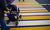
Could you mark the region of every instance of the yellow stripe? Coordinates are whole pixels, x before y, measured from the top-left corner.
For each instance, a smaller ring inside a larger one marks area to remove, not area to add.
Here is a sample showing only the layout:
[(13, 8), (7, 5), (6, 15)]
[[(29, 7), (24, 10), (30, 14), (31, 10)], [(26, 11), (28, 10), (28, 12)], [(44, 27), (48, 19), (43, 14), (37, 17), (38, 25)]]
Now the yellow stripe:
[(16, 4), (19, 5), (41, 5), (39, 4)]
[(25, 12), (48, 12), (48, 10), (21, 10), (20, 13)]
[(42, 27), (27, 27), (15, 28), (10, 28), (10, 30), (50, 30), (50, 26), (44, 26)]
[[(20, 20), (24, 20), (35, 19), (50, 19), (50, 16), (22, 16), (22, 18), (17, 19)], [(4, 20), (9, 20), (9, 18), (7, 17), (3, 17), (6, 19)]]
[(34, 7), (17, 7), (20, 8), (45, 8), (42, 6), (36, 6)]
[(50, 16), (22, 16), (21, 19), (19, 17), (19, 20), (24, 20), (36, 19), (50, 19)]

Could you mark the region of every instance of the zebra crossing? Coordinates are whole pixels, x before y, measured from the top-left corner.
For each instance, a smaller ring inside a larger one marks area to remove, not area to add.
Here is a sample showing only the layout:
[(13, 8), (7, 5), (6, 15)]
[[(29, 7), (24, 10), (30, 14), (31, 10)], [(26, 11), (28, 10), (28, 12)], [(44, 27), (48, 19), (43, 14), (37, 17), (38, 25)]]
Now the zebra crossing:
[[(11, 4), (15, 4), (17, 7), (18, 9), (19, 7), (20, 13), (18, 14), (23, 16), (17, 20), (20, 20), (18, 21), (18, 25), (17, 28), (10, 28), (10, 30), (14, 30), (12, 29), (19, 30), (36, 30), (39, 29), (37, 30), (45, 29), (43, 30), (47, 30), (49, 29), (46, 29), (50, 27), (50, 12), (48, 12), (48, 10), (44, 7), (42, 6), (45, 5), (50, 5), (50, 4), (41, 4), (39, 3), (35, 0), (25, 0), (23, 3), (22, 0), (21, 1), (20, 3), (18, 0), (16, 0)], [(12, 27), (16, 26), (16, 25), (10, 22), (11, 23), (6, 26), (14, 26)], [(39, 28), (39, 26), (40, 26), (40, 27)], [(42, 26), (42, 27), (41, 28), (41, 26)], [(19, 27), (20, 27), (20, 28), (19, 29)]]

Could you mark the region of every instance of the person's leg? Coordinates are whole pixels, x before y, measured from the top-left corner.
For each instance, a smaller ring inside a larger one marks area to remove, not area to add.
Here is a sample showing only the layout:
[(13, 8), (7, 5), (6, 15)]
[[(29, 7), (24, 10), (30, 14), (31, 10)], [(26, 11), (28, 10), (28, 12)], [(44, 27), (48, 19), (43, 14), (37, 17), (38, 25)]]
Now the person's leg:
[(23, 1), (24, 3), (24, 0)]
[(0, 21), (1, 25), (1, 30), (9, 30), (9, 29), (6, 24), (6, 22), (3, 17)]
[(20, 0), (19, 1), (20, 3)]
[(15, 25), (18, 25), (18, 21), (15, 21)]

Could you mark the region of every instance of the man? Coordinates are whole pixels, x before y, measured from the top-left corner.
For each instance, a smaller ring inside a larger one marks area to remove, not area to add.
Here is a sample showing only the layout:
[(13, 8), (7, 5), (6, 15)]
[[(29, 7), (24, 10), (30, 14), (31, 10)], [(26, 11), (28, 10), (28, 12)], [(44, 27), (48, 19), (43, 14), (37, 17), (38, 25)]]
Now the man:
[(4, 18), (4, 10), (7, 11), (6, 6), (4, 0), (0, 0), (0, 20), (1, 30), (9, 30), (6, 25)]

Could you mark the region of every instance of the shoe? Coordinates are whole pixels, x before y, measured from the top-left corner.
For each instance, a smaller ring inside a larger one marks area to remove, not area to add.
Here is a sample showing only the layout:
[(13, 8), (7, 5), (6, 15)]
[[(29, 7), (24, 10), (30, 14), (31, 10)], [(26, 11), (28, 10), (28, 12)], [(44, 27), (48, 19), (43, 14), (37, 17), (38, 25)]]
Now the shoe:
[(8, 20), (7, 23), (8, 24), (11, 22)]
[(15, 24), (18, 25), (18, 21), (16, 21)]

